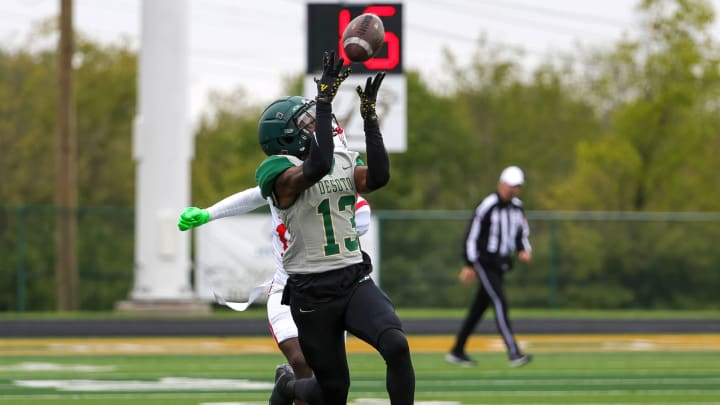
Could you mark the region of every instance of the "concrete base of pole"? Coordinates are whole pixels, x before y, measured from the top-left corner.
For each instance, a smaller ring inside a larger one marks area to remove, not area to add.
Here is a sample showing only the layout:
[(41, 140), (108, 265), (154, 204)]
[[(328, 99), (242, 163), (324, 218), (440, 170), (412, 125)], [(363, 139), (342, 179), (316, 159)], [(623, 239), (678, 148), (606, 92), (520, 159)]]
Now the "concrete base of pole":
[(212, 307), (210, 303), (198, 300), (149, 300), (145, 301), (135, 300), (126, 300), (115, 303), (114, 309), (116, 312), (127, 313), (153, 315), (171, 315), (175, 316), (184, 315), (192, 316), (199, 315), (208, 315), (212, 313)]

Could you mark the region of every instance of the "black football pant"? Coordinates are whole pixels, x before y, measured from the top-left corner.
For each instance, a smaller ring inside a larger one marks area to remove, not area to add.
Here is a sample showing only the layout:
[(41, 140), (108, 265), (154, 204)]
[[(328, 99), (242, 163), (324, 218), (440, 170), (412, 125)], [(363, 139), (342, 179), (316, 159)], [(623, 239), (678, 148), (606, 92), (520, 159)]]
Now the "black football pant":
[(390, 300), (374, 283), (368, 276), (358, 283), (357, 287), (348, 294), (323, 303), (291, 302), (291, 313), (298, 328), (300, 345), (307, 362), (314, 372), (314, 379), (297, 380), (294, 385), (295, 396), (308, 402), (313, 405), (346, 405), (350, 380), (346, 353), (345, 330), (374, 347), (382, 356), (386, 363), (386, 385), (391, 405), (412, 405), (414, 400), (415, 377), (407, 340), (403, 332), (401, 323)]
[(504, 277), (504, 272), (500, 268), (491, 266), (482, 266), (476, 263), (474, 267), (477, 272), (479, 283), (478, 290), (459, 331), (456, 337), (456, 341), (452, 351), (456, 353), (464, 353), (466, 342), (475, 329), (489, 305), (492, 303), (494, 310), (497, 329), (501, 335), (506, 346), (510, 358), (516, 357), (521, 353), (515, 340), (508, 315), (508, 309), (503, 289)]

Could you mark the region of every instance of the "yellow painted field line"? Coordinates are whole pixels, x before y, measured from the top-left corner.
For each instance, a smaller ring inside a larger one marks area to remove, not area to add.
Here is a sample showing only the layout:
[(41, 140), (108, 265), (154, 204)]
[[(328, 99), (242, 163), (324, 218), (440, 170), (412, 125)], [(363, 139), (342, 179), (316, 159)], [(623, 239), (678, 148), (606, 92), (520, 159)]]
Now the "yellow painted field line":
[[(518, 343), (523, 348), (533, 352), (599, 352), (622, 351), (676, 351), (680, 352), (695, 351), (720, 351), (720, 334), (585, 334), (581, 335), (575, 334), (567, 335), (529, 334), (517, 336)], [(426, 336), (412, 337), (410, 341), (411, 349), (415, 352), (432, 352), (449, 350), (453, 342), (453, 337), (441, 336), (432, 337)], [(474, 335), (468, 340), (467, 351), (476, 352), (505, 352), (506, 348), (499, 336), (483, 335)]]
[[(46, 338), (0, 339), (0, 356), (22, 355), (68, 355), (143, 354), (223, 354), (278, 353), (273, 338), (269, 337), (157, 337), (63, 338)], [(700, 351), (720, 351), (720, 334), (622, 334), (558, 335), (535, 334), (517, 336), (519, 344), (525, 349), (534, 352), (578, 352), (669, 351), (685, 352)], [(422, 336), (409, 336), (410, 349), (416, 353), (442, 353), (450, 349), (454, 337), (446, 335)], [(487, 335), (472, 335), (466, 348), (470, 352), (505, 352), (505, 348), (499, 336)], [(374, 352), (371, 346), (353, 337), (349, 337), (347, 344), (349, 352), (354, 353)]]

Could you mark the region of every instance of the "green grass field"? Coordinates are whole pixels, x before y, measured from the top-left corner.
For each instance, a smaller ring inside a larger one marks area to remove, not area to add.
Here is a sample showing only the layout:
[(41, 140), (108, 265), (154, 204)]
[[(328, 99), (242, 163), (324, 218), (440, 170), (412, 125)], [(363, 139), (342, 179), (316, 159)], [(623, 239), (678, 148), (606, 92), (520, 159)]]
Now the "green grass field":
[[(218, 405), (267, 404), (275, 365), (283, 361), (282, 356), (264, 346), (258, 348), (258, 353), (246, 353), (241, 350), (227, 350), (210, 340), (203, 346), (198, 339), (185, 341), (188, 345), (198, 347), (197, 353), (168, 350), (168, 354), (158, 354), (165, 347), (179, 347), (180, 338), (168, 343), (162, 338), (136, 341), (89, 339), (96, 346), (70, 346), (62, 339), (41, 339), (0, 340), (0, 404), (63, 405), (67, 404), (94, 405), (130, 404), (139, 405)], [(651, 338), (641, 338), (641, 343), (607, 350), (607, 346), (582, 341), (569, 345), (573, 349), (563, 352), (563, 344), (549, 345), (553, 337), (528, 338), (536, 358), (529, 365), (516, 369), (509, 368), (501, 349), (477, 350), (470, 353), (481, 362), (476, 368), (464, 368), (445, 363), (442, 350), (417, 350), (413, 355), (416, 374), (416, 403), (427, 405), (488, 404), (720, 404), (720, 352), (714, 344), (705, 352), (702, 342), (713, 342), (719, 335), (705, 335), (689, 350), (672, 351), (672, 345), (654, 346)], [(384, 382), (384, 365), (378, 354), (354, 349), (350, 356), (352, 381), (350, 403), (361, 405), (388, 404)], [(141, 344), (153, 344), (153, 350), (142, 351)], [(235, 345), (244, 338), (229, 338)]]

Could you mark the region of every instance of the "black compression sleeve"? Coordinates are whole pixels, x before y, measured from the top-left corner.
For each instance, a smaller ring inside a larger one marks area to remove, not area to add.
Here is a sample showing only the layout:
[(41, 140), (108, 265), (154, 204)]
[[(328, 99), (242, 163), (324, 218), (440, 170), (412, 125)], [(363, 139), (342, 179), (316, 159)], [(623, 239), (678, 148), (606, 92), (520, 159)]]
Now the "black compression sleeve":
[(332, 107), (331, 103), (327, 102), (318, 101), (316, 105), (316, 126), (315, 139), (311, 140), (309, 155), (303, 163), (303, 174), (306, 179), (313, 183), (317, 182), (329, 172), (332, 164), (334, 144), (332, 138)]
[(386, 185), (389, 181), (390, 176), (389, 165), (389, 158), (386, 150), (384, 144), (377, 120), (367, 119), (364, 123), (364, 127), (366, 143), (367, 164), (368, 168), (366, 182), (367, 187), (372, 190), (380, 188)]

